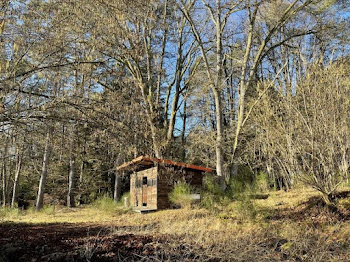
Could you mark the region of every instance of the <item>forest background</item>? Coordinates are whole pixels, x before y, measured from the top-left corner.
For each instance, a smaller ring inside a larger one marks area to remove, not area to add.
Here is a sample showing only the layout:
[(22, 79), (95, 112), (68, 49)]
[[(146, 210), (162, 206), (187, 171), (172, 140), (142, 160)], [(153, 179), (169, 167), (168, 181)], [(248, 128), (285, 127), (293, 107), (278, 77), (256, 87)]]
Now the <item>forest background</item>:
[(117, 174), (115, 166), (141, 155), (146, 155), (215, 167), (221, 189), (227, 192), (232, 191), (237, 177), (248, 177), (249, 181), (263, 178), (269, 188), (289, 190), (301, 181), (320, 191), (326, 204), (332, 205), (334, 194), (341, 183), (348, 182), (350, 159), (350, 117), (349, 2), (332, 0), (215, 0), (152, 0), (144, 1), (108, 0), (88, 1), (0, 0), (0, 86), (1, 204), (14, 206), (30, 200), (37, 209), (42, 209), (45, 192), (53, 202), (73, 206), (90, 202), (105, 193), (118, 199), (121, 191), (127, 191), (127, 177)]

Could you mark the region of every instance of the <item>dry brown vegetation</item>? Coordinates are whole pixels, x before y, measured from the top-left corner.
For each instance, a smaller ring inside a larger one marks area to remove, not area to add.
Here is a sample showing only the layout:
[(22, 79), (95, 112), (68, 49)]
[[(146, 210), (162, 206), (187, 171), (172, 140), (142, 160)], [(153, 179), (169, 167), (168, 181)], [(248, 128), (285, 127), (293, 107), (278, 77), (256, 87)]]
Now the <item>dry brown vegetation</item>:
[[(339, 201), (339, 213), (333, 213), (322, 206), (321, 195), (312, 189), (294, 190), (287, 192), (272, 192), (267, 200), (255, 200), (246, 208), (243, 202), (234, 202), (214, 212), (198, 208), (161, 211), (142, 215), (118, 209), (114, 211), (101, 210), (91, 207), (73, 209), (61, 208), (49, 208), (39, 213), (29, 211), (25, 213), (17, 212), (7, 212), (0, 225), (0, 251), (10, 257), (16, 254), (16, 262), (22, 254), (22, 261), (32, 257), (42, 261), (113, 261), (192, 261), (196, 260), (203, 261), (349, 261), (350, 222), (349, 217), (350, 200), (348, 196), (347, 188), (343, 188)], [(251, 217), (252, 212), (257, 215)]]

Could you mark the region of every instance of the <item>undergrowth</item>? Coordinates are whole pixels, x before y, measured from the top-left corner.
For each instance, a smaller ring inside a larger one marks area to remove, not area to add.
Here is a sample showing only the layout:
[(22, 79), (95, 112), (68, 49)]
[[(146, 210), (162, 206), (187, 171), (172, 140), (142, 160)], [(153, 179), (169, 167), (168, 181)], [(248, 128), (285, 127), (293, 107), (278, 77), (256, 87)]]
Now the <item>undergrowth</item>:
[(91, 206), (102, 211), (109, 212), (113, 212), (117, 207), (117, 205), (113, 199), (107, 196), (103, 196), (101, 197), (100, 197), (93, 202)]
[(179, 182), (175, 184), (173, 191), (169, 194), (169, 200), (174, 204), (181, 207), (186, 208), (190, 207), (191, 205), (192, 200), (191, 199), (191, 190), (192, 190), (190, 185), (182, 181), (179, 181)]
[(124, 202), (123, 197), (128, 197), (128, 193), (122, 196), (122, 197), (119, 202), (114, 201), (114, 199), (110, 197), (105, 195), (105, 196), (100, 197), (91, 204), (90, 207), (91, 208), (110, 214), (121, 214), (129, 212), (129, 208), (125, 208), (124, 206)]

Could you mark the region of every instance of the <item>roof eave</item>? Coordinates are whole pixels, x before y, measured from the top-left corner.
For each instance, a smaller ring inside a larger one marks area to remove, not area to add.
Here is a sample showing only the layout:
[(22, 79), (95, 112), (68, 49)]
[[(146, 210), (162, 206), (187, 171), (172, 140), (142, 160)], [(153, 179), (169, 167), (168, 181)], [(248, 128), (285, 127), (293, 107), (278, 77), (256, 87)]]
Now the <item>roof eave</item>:
[(158, 163), (166, 165), (182, 167), (183, 168), (192, 170), (206, 172), (210, 173), (214, 172), (214, 169), (195, 165), (178, 162), (173, 161), (169, 160), (163, 159), (154, 158), (146, 156), (140, 156), (128, 162), (124, 163), (116, 168), (118, 172), (119, 171), (126, 170), (130, 168), (127, 168), (138, 164), (144, 161), (145, 162), (153, 163)]

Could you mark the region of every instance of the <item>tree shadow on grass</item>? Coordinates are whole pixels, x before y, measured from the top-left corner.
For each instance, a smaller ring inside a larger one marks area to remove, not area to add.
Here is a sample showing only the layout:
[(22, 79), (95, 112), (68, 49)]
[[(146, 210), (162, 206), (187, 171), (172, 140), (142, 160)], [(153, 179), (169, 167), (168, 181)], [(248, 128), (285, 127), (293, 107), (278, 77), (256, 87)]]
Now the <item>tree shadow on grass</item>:
[[(340, 221), (350, 220), (350, 210), (340, 206), (336, 208), (331, 208), (325, 204), (321, 196), (314, 196), (303, 202), (297, 206), (292, 208), (289, 207), (274, 211), (272, 215), (267, 218), (273, 220), (288, 220), (296, 222), (311, 220), (315, 224), (332, 223), (336, 223)], [(350, 196), (350, 191), (345, 191), (334, 194), (334, 201), (336, 202), (342, 199), (349, 198)]]

